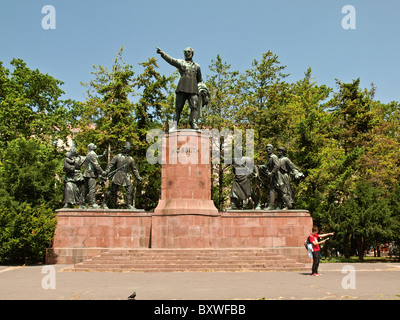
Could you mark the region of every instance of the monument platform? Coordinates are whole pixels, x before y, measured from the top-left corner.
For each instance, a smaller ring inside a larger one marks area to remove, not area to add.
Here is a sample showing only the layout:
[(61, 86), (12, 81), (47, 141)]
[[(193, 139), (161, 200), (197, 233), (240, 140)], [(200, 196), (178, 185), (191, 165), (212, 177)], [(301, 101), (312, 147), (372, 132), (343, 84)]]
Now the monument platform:
[(52, 248), (47, 250), (46, 263), (53, 263), (68, 264), (80, 262), (92, 256), (99, 254), (112, 248), (150, 248), (150, 238), (152, 214), (143, 210), (85, 209), (62, 209), (56, 211), (57, 224), (54, 238)]
[(179, 248), (190, 249), (212, 248), (216, 249), (239, 248), (264, 248), (299, 262), (309, 262), (308, 257), (303, 244), (312, 227), (312, 219), (308, 211), (303, 210), (273, 211), (256, 210), (219, 212), (214, 215), (188, 214), (160, 215), (139, 210), (111, 210), (93, 209), (89, 210), (71, 209), (61, 209), (56, 212), (58, 221), (52, 248), (48, 250), (46, 263), (74, 264), (113, 249), (175, 249)]

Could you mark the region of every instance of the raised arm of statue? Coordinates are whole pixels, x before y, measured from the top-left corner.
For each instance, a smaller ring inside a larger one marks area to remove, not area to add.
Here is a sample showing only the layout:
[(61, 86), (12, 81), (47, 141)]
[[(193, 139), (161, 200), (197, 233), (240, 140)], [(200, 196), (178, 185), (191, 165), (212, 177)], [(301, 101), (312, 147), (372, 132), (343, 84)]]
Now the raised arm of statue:
[(164, 52), (159, 48), (157, 48), (157, 53), (160, 54), (163, 59), (167, 62), (173, 66), (177, 67), (175, 68), (180, 68), (181, 66), (181, 60), (177, 59), (174, 58), (170, 56)]

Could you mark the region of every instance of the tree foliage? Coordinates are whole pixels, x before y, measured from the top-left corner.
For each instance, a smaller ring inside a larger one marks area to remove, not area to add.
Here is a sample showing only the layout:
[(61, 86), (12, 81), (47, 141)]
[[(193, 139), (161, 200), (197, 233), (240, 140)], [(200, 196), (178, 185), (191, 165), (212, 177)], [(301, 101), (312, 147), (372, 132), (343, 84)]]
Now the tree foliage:
[(23, 137), (27, 138), (33, 136), (39, 139), (50, 141), (54, 141), (58, 139), (66, 139), (70, 132), (71, 125), (74, 125), (74, 109), (76, 106), (76, 102), (69, 100), (64, 101), (60, 99), (64, 92), (58, 87), (64, 83), (49, 75), (40, 73), (39, 70), (32, 70), (20, 59), (13, 59), (10, 63), (14, 69), (11, 71), (5, 68), (0, 61), (0, 148), (6, 147), (9, 142), (19, 137)]
[(222, 60), (219, 54), (212, 62), (209, 68), (212, 74), (208, 79), (207, 83), (210, 93), (210, 100), (206, 108), (202, 109), (202, 123), (204, 127), (213, 129), (210, 131), (211, 139), (211, 148), (214, 153), (212, 157), (216, 163), (212, 165), (213, 171), (212, 173), (213, 177), (213, 199), (217, 208), (220, 210), (224, 209), (229, 192), (228, 187), (232, 182), (232, 178), (228, 173), (230, 166), (224, 158), (225, 154), (225, 149), (231, 148), (233, 141), (229, 138), (232, 136), (235, 125), (234, 116), (239, 109), (235, 102), (234, 96), (237, 86), (238, 71), (230, 71), (231, 66)]
[(365, 250), (371, 246), (375, 246), (385, 242), (389, 239), (393, 239), (394, 231), (392, 227), (394, 222), (394, 218), (389, 206), (389, 199), (383, 196), (383, 192), (371, 184), (361, 180), (356, 185), (353, 195), (342, 203), (330, 205), (327, 216), (322, 218), (322, 221), (330, 228), (337, 231), (333, 244), (349, 258), (352, 252), (354, 247), (357, 251), (358, 255), (361, 261), (363, 259)]
[(33, 207), (26, 203), (16, 203), (14, 207), (8, 208), (4, 208), (0, 207), (0, 263), (34, 263), (43, 261), (47, 248), (50, 247), (53, 238), (56, 225), (56, 219), (54, 210), (43, 205)]
[(62, 197), (61, 165), (62, 153), (56, 150), (56, 141), (65, 141), (71, 129), (76, 123), (76, 116), (79, 103), (73, 101), (60, 99), (64, 92), (59, 88), (63, 83), (47, 74), (43, 74), (38, 70), (32, 70), (20, 59), (13, 59), (10, 63), (14, 70), (7, 70), (0, 61), (0, 262), (36, 262), (42, 260), (54, 234), (55, 225), (54, 210), (58, 207)]
[(12, 199), (19, 203), (28, 202), (34, 207), (45, 203), (48, 207), (55, 207), (61, 199), (58, 186), (63, 183), (56, 177), (63, 173), (60, 170), (60, 163), (62, 158), (53, 145), (42, 143), (34, 139), (19, 138), (10, 142), (8, 146), (3, 152), (3, 161), (0, 167), (0, 188), (5, 192), (7, 192)]
[(119, 146), (126, 141), (138, 141), (138, 135), (135, 129), (133, 113), (134, 109), (134, 104), (130, 101), (130, 97), (135, 94), (133, 86), (134, 76), (133, 66), (125, 63), (122, 57), (123, 51), (122, 47), (117, 53), (111, 72), (105, 66), (94, 66), (95, 71), (92, 72), (95, 78), (87, 83), (82, 83), (87, 89), (87, 98), (83, 105), (79, 122), (79, 131), (76, 138), (80, 146), (84, 145), (86, 150), (86, 146), (90, 143), (94, 143), (101, 149), (111, 151), (113, 147)]
[(148, 141), (147, 134), (154, 129), (169, 129), (169, 122), (172, 118), (174, 99), (173, 101), (172, 83), (175, 78), (175, 74), (168, 77), (161, 75), (157, 70), (158, 66), (156, 58), (149, 58), (148, 61), (138, 64), (143, 68), (143, 72), (136, 77), (133, 84), (138, 91), (141, 91), (139, 98), (134, 107), (135, 113), (135, 119), (138, 136), (136, 157), (140, 165), (140, 169), (141, 175), (145, 178), (142, 184), (137, 184), (136, 189), (136, 198), (135, 202), (137, 206), (149, 210), (154, 209), (157, 205), (160, 197), (161, 181), (161, 165), (157, 163), (153, 164), (149, 163), (146, 158), (146, 151), (154, 141)]

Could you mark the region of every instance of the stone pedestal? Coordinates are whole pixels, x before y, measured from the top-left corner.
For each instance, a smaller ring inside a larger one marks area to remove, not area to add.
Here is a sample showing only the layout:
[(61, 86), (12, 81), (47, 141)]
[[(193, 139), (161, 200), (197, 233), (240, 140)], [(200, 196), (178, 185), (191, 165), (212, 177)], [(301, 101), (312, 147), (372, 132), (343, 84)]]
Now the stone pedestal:
[(46, 263), (53, 263), (66, 264), (77, 263), (108, 250), (112, 248), (150, 248), (150, 235), (151, 229), (152, 213), (141, 210), (129, 210), (77, 209), (62, 209), (56, 211), (57, 223), (52, 248), (47, 250), (46, 259)]
[(308, 263), (310, 260), (304, 246), (304, 242), (311, 231), (313, 224), (312, 218), (310, 214), (307, 210), (274, 210), (270, 211), (260, 210), (232, 210), (221, 214), (219, 225), (220, 229), (216, 247), (221, 248), (266, 248), (277, 253), (294, 259), (298, 262)]
[(211, 172), (210, 149), (210, 135), (194, 130), (187, 130), (180, 130), (166, 134), (163, 138), (162, 155), (161, 197), (159, 203), (154, 212), (155, 215), (199, 214), (206, 215), (214, 215), (219, 213), (211, 199)]
[(157, 248), (169, 249), (184, 248), (212, 248), (216, 249), (237, 248), (265, 248), (293, 259), (299, 262), (310, 262), (303, 244), (306, 238), (310, 234), (313, 223), (309, 212), (305, 210), (270, 211), (258, 210), (236, 210), (225, 212), (220, 212), (215, 215), (189, 214), (156, 215), (151, 212), (136, 210), (98, 210), (63, 209), (57, 211), (57, 218), (58, 222), (52, 248), (47, 251), (46, 263), (68, 264), (80, 262), (91, 257), (113, 249), (134, 249)]
[(308, 256), (304, 247), (304, 241), (311, 231), (313, 223), (309, 212), (305, 210), (275, 210), (271, 211), (257, 210), (234, 210), (226, 212), (221, 212), (216, 216), (191, 214), (173, 215), (153, 215), (152, 220), (151, 244), (152, 248), (266, 248), (301, 262), (309, 262)]

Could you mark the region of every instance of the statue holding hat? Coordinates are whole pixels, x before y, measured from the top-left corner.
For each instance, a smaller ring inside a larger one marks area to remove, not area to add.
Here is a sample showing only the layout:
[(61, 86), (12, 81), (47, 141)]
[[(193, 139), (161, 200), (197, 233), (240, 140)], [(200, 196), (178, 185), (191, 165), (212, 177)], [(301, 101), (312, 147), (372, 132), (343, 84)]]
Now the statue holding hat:
[(157, 48), (157, 53), (167, 62), (178, 69), (181, 76), (176, 91), (176, 100), (175, 111), (173, 119), (173, 127), (169, 130), (172, 131), (177, 130), (181, 114), (186, 101), (189, 101), (190, 111), (190, 118), (189, 120), (191, 129), (198, 129), (198, 125), (197, 123), (200, 117), (200, 112), (201, 106), (199, 102), (199, 90), (198, 85), (202, 82), (202, 78), (200, 66), (192, 60), (193, 58), (194, 52), (192, 48), (189, 47), (184, 50), (184, 55), (185, 59), (175, 59), (164, 52), (159, 48)]

